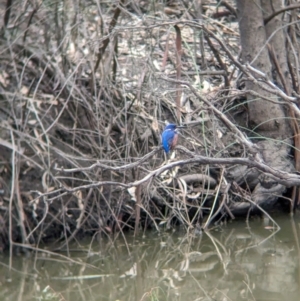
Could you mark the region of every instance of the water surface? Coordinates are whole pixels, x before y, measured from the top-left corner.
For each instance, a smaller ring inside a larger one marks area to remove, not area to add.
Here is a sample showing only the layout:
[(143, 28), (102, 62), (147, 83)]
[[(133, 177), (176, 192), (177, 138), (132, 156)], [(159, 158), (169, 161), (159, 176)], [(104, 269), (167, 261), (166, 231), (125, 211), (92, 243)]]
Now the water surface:
[(238, 300), (299, 300), (299, 271), (300, 249), (299, 245), (300, 217), (274, 217), (282, 229), (277, 232), (273, 224), (257, 218), (247, 224), (244, 220), (231, 223), (199, 235), (189, 234), (178, 228), (174, 231), (162, 233), (155, 231), (147, 232), (136, 239), (129, 232), (125, 240), (123, 236), (96, 239), (92, 242), (87, 240), (70, 245), (67, 251), (54, 256), (47, 253), (32, 253), (27, 256), (14, 256), (12, 260), (12, 269), (9, 269), (9, 256), (1, 254), (0, 277), (0, 300), (112, 300)]

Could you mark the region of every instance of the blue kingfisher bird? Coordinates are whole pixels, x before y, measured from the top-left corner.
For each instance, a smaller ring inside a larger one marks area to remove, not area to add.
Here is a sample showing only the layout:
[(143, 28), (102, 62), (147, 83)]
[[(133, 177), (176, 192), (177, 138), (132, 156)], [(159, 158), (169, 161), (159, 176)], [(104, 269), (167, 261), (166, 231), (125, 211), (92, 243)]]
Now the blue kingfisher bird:
[(184, 127), (182, 126), (178, 126), (174, 124), (168, 124), (164, 129), (161, 136), (162, 144), (163, 148), (167, 155), (170, 151), (174, 149), (177, 143), (178, 139), (178, 133), (177, 129), (180, 128)]

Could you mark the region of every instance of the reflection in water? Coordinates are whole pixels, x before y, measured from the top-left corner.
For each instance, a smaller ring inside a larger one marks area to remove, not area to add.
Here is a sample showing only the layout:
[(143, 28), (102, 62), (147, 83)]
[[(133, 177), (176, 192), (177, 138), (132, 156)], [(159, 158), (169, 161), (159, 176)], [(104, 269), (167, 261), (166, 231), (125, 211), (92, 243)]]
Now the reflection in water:
[(148, 232), (145, 236), (134, 240), (132, 235), (128, 235), (126, 243), (122, 237), (110, 241), (102, 239), (92, 245), (83, 243), (79, 246), (69, 246), (73, 261), (71, 262), (64, 256), (52, 256), (40, 253), (31, 255), (31, 258), (13, 257), (13, 269), (8, 271), (8, 258), (4, 256), (1, 259), (0, 286), (0, 300), (46, 300), (46, 293), (41, 293), (48, 285), (48, 291), (58, 294), (52, 300), (157, 300), (279, 300), (298, 301), (299, 287), (299, 232), (300, 220), (279, 217), (275, 220), (280, 224), (281, 230), (277, 233), (270, 229), (266, 229), (262, 221), (257, 220), (250, 223), (250, 228), (243, 222), (235, 222), (222, 228), (205, 233), (200, 236), (186, 235), (179, 230), (169, 233)]

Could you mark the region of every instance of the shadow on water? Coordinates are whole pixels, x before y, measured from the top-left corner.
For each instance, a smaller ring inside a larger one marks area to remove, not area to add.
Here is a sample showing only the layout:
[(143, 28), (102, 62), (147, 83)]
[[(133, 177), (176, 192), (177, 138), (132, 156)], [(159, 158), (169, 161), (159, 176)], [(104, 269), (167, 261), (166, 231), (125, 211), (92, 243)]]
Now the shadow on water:
[(299, 271), (300, 249), (299, 245), (300, 219), (297, 215), (295, 218), (277, 217), (281, 230), (277, 232), (261, 220), (252, 221), (249, 228), (244, 222), (236, 222), (197, 236), (191, 234), (187, 236), (179, 230), (169, 233), (148, 232), (134, 241), (132, 235), (128, 235), (126, 244), (121, 236), (114, 241), (101, 239), (96, 242), (81, 242), (76, 246), (70, 246), (71, 261), (64, 252), (55, 256), (44, 253), (31, 254), (29, 258), (14, 256), (12, 263), (12, 271), (8, 269), (9, 259), (2, 254), (0, 278), (0, 300), (133, 300), (291, 300), (299, 300)]

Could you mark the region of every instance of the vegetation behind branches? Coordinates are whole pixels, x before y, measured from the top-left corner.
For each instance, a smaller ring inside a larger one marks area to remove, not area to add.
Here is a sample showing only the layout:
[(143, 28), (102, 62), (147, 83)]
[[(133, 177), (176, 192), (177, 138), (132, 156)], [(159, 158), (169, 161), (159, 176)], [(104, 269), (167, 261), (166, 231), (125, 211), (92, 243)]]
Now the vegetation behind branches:
[[(285, 109), (295, 110), (295, 97), (274, 85), (268, 76), (241, 60), (237, 11), (233, 3), (213, 1), (207, 1), (199, 5), (197, 1), (27, 1), (9, 0), (0, 7), (3, 13), (0, 46), (0, 159), (1, 211), (0, 220), (1, 248), (38, 243), (54, 239), (65, 244), (79, 235), (116, 232), (131, 229), (169, 227), (175, 224), (181, 224), (188, 228), (196, 226), (206, 228), (214, 221), (246, 214), (253, 209), (264, 212), (263, 205), (272, 205), (287, 188), (299, 185), (300, 178), (294, 174), (294, 164), (287, 150), (276, 151), (277, 156), (286, 156), (288, 169), (276, 169), (266, 160), (256, 142), (262, 139), (273, 140), (292, 148), (294, 133), (288, 133), (286, 142), (283, 137), (258, 136), (256, 129), (257, 125), (249, 124), (247, 106), (249, 102), (258, 101), (279, 102)], [(166, 158), (160, 146), (160, 134), (166, 121), (187, 125), (181, 132), (180, 144), (173, 159)], [(298, 91), (297, 68), (290, 67), (294, 91)], [(249, 89), (246, 81), (261, 82), (261, 90)], [(297, 39), (291, 39), (291, 48), (298, 49)], [(290, 27), (292, 37), (298, 29), (295, 25)], [(259, 184), (266, 190), (257, 193)], [(291, 14), (282, 12), (287, 19)], [(291, 58), (291, 65), (298, 60)], [(268, 95), (261, 93), (267, 89)]]

